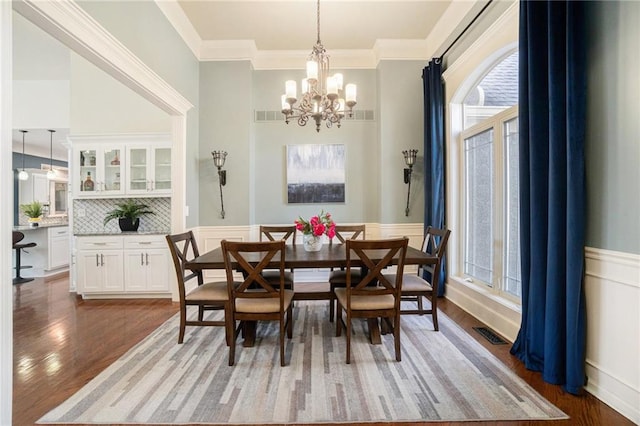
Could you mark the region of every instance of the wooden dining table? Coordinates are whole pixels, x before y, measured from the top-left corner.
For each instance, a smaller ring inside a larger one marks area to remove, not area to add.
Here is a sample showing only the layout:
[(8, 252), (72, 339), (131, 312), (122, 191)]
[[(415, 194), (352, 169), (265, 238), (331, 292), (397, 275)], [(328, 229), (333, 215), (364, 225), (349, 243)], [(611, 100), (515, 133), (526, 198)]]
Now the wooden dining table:
[[(285, 245), (285, 269), (318, 268), (347, 268), (346, 244), (324, 244), (320, 250), (315, 252), (306, 251), (302, 245)], [(194, 259), (185, 263), (185, 268), (194, 271), (201, 271), (213, 269), (225, 269), (225, 264), (221, 246), (202, 254)], [(418, 265), (433, 264), (437, 263), (437, 257), (426, 253), (418, 249), (408, 246), (404, 265)], [(304, 281), (295, 284), (294, 300), (330, 300), (332, 295), (330, 291), (303, 291)], [(380, 329), (376, 320), (369, 321), (370, 340), (374, 344), (381, 344)], [(249, 328), (244, 334), (244, 346), (252, 346), (255, 333)], [(371, 260), (380, 260), (387, 251), (380, 251), (380, 257), (376, 257), (375, 253), (370, 253)], [(277, 261), (273, 261), (267, 267), (276, 269), (280, 266)], [(361, 266), (356, 259), (352, 259), (352, 266)], [(237, 269), (237, 263), (233, 260), (232, 264), (233, 270)], [(251, 264), (251, 254), (246, 252), (247, 258)], [(397, 265), (397, 256), (392, 263)], [(259, 254), (255, 254), (256, 262), (259, 258)]]

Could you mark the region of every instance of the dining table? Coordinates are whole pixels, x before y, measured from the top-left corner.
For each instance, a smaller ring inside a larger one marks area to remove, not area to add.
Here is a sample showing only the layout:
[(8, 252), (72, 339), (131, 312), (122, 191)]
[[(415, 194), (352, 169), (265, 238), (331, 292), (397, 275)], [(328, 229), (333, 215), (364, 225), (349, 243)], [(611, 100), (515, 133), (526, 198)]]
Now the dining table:
[[(284, 269), (319, 268), (331, 268), (338, 269), (347, 267), (347, 261), (346, 244), (325, 244), (317, 251), (306, 251), (303, 245), (285, 245), (284, 256)], [(185, 263), (185, 268), (194, 271), (201, 271), (215, 269), (226, 269), (221, 246), (216, 248), (201, 254), (195, 258)], [(405, 258), (405, 265), (420, 265), (433, 264), (437, 263), (437, 257), (410, 246), (408, 246)], [(297, 282), (295, 286), (294, 300), (332, 300), (332, 295), (330, 291), (304, 291), (305, 282)], [(376, 344), (381, 344), (380, 328), (376, 319), (369, 321), (369, 328), (371, 343)], [(255, 329), (250, 326), (243, 331), (244, 338), (243, 347), (253, 346), (255, 335)], [(371, 260), (379, 261), (387, 251), (379, 250), (380, 256), (376, 256), (375, 252), (369, 253)], [(278, 261), (274, 260), (266, 267), (278, 269), (279, 265)], [(352, 266), (362, 266), (358, 260), (352, 258)], [(238, 264), (232, 259), (232, 269), (237, 270)], [(246, 253), (246, 258), (251, 264), (251, 253)], [(260, 260), (260, 254), (254, 254), (256, 263)], [(398, 262), (397, 254), (392, 262), (395, 266)]]

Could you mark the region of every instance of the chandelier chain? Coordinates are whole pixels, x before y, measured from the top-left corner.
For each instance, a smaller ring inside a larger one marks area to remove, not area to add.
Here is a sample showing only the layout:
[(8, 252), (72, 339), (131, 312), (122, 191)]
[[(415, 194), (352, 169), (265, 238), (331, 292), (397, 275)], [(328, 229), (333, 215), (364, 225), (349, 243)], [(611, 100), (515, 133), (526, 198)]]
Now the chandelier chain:
[(317, 43), (320, 44), (321, 44), (320, 33), (320, 0), (317, 0)]

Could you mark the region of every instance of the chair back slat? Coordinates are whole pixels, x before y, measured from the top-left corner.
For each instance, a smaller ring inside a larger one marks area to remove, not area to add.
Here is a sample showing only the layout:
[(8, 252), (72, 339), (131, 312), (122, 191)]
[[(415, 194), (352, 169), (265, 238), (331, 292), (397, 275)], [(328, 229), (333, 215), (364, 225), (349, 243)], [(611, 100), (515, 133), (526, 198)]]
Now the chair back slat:
[[(406, 238), (379, 240), (346, 240), (347, 267), (347, 298), (355, 295), (393, 294), (398, 300), (401, 289), (402, 277), (408, 243), (408, 239)], [(366, 273), (356, 284), (351, 281), (351, 268), (359, 268), (365, 266)], [(397, 267), (394, 282), (390, 281), (383, 273), (384, 269), (394, 264), (397, 263)], [(374, 288), (372, 284), (378, 284)]]
[[(343, 244), (349, 239), (366, 239), (366, 226), (363, 224), (359, 225), (335, 225), (335, 239)], [(333, 239), (331, 239), (329, 244), (333, 244)]]
[(188, 231), (183, 233), (172, 235), (166, 235), (166, 238), (172, 258), (177, 277), (179, 294), (182, 301), (184, 299), (186, 292), (185, 286), (187, 282), (196, 277), (199, 286), (203, 284), (203, 276), (201, 271), (191, 271), (185, 270), (185, 263), (192, 260), (199, 255), (198, 247), (194, 235), (192, 231)]
[(283, 240), (292, 244), (296, 244), (296, 238), (297, 230), (295, 225), (280, 226), (260, 225), (260, 241), (272, 241)]
[(426, 253), (437, 257), (438, 261), (434, 264), (427, 265), (423, 265), (418, 268), (418, 276), (424, 277), (426, 271), (431, 276), (430, 282), (435, 292), (436, 291), (439, 283), (440, 270), (442, 266), (443, 259), (445, 255), (447, 244), (451, 231), (447, 229), (436, 228), (432, 226), (428, 226), (425, 235), (422, 246), (422, 251)]
[[(281, 305), (284, 301), (282, 296), (285, 287), (284, 278), (284, 254), (285, 244), (284, 240), (262, 242), (235, 242), (224, 240), (221, 243), (225, 265), (230, 300), (234, 301), (239, 298), (281, 298)], [(263, 277), (262, 272), (271, 262), (277, 262), (280, 273), (280, 279), (277, 287)], [(234, 262), (237, 264), (236, 268), (244, 271), (242, 282), (234, 281)]]

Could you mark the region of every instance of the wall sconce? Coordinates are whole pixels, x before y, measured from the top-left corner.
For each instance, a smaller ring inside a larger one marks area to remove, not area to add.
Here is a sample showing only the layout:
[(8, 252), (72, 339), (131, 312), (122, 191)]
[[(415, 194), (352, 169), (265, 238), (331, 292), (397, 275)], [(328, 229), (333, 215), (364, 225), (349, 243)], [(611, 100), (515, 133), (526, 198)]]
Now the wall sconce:
[(226, 151), (212, 151), (213, 161), (218, 170), (219, 183), (221, 204), (221, 218), (223, 219), (225, 218), (225, 214), (223, 198), (222, 186), (226, 186), (226, 170), (222, 170), (226, 159), (227, 153)]
[(409, 216), (409, 208), (410, 192), (411, 182), (412, 168), (415, 163), (416, 158), (418, 150), (416, 149), (412, 149), (410, 150), (404, 150), (402, 151), (404, 158), (404, 160), (408, 168), (404, 168), (404, 183), (408, 184), (407, 201), (405, 211), (405, 216)]

